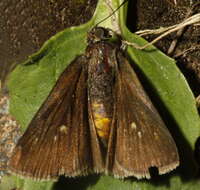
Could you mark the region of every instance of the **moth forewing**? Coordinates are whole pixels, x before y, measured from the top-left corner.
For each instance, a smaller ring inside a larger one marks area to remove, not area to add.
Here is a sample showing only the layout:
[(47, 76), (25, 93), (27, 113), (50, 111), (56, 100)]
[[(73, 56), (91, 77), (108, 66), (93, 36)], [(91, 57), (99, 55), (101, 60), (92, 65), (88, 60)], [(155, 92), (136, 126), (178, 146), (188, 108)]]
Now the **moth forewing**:
[[(117, 59), (118, 69), (116, 72), (115, 97), (115, 108), (112, 127), (110, 136), (110, 140), (108, 150), (108, 155), (109, 160), (107, 163), (107, 167), (114, 176), (121, 178), (130, 176), (134, 176), (139, 179), (142, 178), (150, 178), (149, 167), (157, 167), (160, 174), (164, 174), (176, 168), (179, 164), (179, 155), (174, 141), (164, 123), (145, 92), (136, 75), (127, 60), (121, 52), (117, 52)], [(109, 163), (113, 166), (111, 168)], [(110, 150), (114, 148), (114, 151)]]
[(9, 170), (14, 173), (23, 177), (29, 177), (36, 180), (50, 180), (56, 178), (60, 175), (72, 176), (87, 175), (92, 169), (92, 161), (91, 156), (89, 128), (87, 112), (87, 91), (86, 87), (87, 73), (85, 69), (87, 61), (85, 57), (80, 56), (69, 65), (61, 75), (47, 98), (33, 118), (24, 134), (19, 141), (14, 152), (9, 164)]

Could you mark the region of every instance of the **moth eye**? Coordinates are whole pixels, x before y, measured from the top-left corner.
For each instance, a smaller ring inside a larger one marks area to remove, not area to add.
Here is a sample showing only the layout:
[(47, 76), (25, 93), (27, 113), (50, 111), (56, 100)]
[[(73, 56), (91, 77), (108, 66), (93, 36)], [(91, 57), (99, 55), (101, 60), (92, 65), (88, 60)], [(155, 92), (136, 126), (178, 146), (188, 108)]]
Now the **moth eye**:
[(104, 39), (105, 37), (105, 33), (103, 29), (101, 28), (97, 28), (95, 31), (95, 36), (96, 36), (100, 39)]

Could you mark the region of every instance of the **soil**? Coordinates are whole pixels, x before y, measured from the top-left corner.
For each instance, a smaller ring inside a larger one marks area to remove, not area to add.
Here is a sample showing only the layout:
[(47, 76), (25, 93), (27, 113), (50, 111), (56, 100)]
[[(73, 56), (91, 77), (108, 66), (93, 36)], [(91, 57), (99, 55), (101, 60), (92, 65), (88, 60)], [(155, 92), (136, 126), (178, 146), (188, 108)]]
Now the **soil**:
[(6, 77), (9, 72), (15, 65), (20, 63), (27, 59), (27, 57), (37, 51), (42, 45), (45, 41), (58, 32), (68, 27), (84, 23), (90, 19), (94, 12), (96, 5), (97, 0), (40, 0), (22, 0), (18, 1), (14, 0), (1, 0), (0, 3), (0, 71), (0, 79), (4, 82)]

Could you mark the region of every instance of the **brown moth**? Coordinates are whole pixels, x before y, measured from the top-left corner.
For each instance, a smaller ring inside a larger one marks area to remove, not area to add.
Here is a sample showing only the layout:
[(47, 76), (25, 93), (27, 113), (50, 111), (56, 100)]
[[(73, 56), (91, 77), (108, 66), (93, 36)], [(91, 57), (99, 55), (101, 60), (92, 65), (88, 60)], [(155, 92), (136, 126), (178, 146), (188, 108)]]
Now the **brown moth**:
[(24, 134), (19, 141), (11, 158), (9, 167), (11, 172), (18, 175), (32, 178), (38, 180), (48, 180), (56, 178), (61, 175), (72, 177), (87, 175), (90, 173), (105, 173), (120, 178), (134, 176), (139, 179), (144, 178), (150, 178), (149, 168), (157, 166), (159, 174), (164, 174), (176, 168), (179, 164), (179, 157), (175, 143), (164, 123), (145, 92), (136, 75), (122, 51), (119, 44), (114, 42), (109, 41), (109, 32), (103, 28), (97, 27), (88, 33), (88, 46), (85, 53), (74, 60), (65, 70), (61, 75), (47, 98), (33, 118)]

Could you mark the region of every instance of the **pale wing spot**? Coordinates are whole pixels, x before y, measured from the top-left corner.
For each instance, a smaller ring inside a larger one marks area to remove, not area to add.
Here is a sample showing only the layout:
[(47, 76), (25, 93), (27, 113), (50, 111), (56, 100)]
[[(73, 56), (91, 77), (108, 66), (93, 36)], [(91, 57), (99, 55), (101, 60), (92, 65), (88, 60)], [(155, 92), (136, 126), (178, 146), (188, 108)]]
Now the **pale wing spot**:
[(34, 144), (36, 144), (38, 142), (38, 138), (35, 138), (34, 140)]
[(67, 126), (63, 125), (59, 127), (61, 128), (59, 129), (61, 133), (67, 134), (68, 128), (67, 130)]
[(141, 138), (142, 136), (142, 134), (139, 130), (138, 135), (138, 137)]
[(160, 138), (159, 137), (157, 133), (155, 132), (153, 133), (156, 140)]
[(137, 127), (136, 123), (134, 121), (133, 123), (132, 121), (131, 126), (132, 129), (136, 129)]
[(57, 136), (55, 134), (54, 139), (54, 141), (57, 141)]

